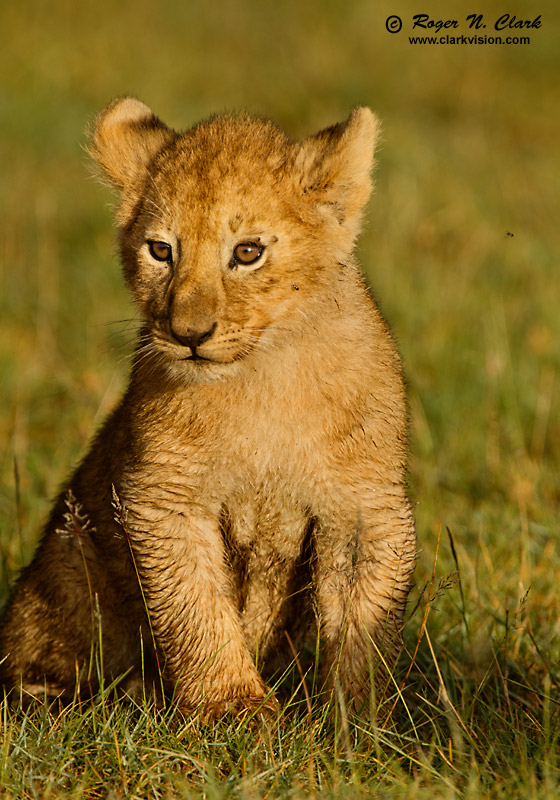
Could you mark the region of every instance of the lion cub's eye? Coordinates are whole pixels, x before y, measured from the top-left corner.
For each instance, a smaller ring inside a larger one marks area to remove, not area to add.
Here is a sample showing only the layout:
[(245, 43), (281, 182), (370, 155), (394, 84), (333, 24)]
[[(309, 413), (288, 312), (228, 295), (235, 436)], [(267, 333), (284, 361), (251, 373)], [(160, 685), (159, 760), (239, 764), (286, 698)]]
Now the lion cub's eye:
[(264, 250), (263, 246), (254, 242), (242, 242), (235, 247), (233, 253), (233, 263), (236, 265), (242, 264), (246, 265), (250, 265), (256, 262), (261, 257)]
[(167, 243), (160, 241), (148, 241), (149, 250), (150, 254), (155, 260), (163, 262), (172, 262), (172, 247)]

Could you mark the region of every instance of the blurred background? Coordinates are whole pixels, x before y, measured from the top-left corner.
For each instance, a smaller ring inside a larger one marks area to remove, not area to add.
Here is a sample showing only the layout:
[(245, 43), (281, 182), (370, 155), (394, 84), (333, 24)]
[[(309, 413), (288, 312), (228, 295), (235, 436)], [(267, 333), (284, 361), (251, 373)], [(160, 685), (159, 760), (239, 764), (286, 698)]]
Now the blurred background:
[[(185, 0), (7, 0), (1, 6), (0, 91), (1, 158), (0, 339), (0, 600), (18, 568), (29, 558), (54, 493), (123, 389), (134, 338), (133, 311), (124, 288), (115, 254), (110, 192), (96, 181), (85, 151), (86, 128), (95, 114), (115, 96), (134, 93), (170, 124), (181, 129), (214, 112), (241, 108), (272, 118), (294, 136), (306, 135), (346, 117), (353, 105), (370, 105), (383, 120), (383, 140), (378, 152), (375, 190), (358, 250), (368, 279), (403, 353), (410, 394), (411, 436), (410, 481), (421, 549), (417, 578), (421, 588), (432, 572), (440, 531), (438, 574), (444, 576), (460, 567), (463, 598), (452, 578), (433, 623), (440, 651), (457, 646), (454, 629), (467, 618), (481, 641), (498, 632), (507, 608), (516, 609), (517, 625), (546, 636), (558, 655), (560, 604), (557, 594), (560, 417), (558, 413), (559, 307), (559, 7), (553, 2), (487, 1), (475, 8), (465, 2), (416, 4), (413, 0), (305, 0), (189, 2)], [(524, 20), (541, 15), (541, 28), (503, 33), (531, 36), (528, 45), (411, 45), (413, 13), (461, 21), (457, 35), (470, 35), (465, 17), (483, 12), (488, 26), (505, 12)], [(388, 33), (384, 21), (397, 13), (404, 23), (400, 33)]]

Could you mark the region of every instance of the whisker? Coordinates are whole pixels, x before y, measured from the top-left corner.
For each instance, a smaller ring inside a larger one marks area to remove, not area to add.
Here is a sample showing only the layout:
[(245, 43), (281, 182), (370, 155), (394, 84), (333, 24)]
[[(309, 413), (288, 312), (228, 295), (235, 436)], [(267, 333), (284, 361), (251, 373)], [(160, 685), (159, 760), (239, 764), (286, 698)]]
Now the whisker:
[(138, 325), (142, 323), (142, 318), (140, 316), (132, 318), (126, 318), (114, 320), (111, 320), (99, 323), (95, 323), (92, 327), (98, 328), (99, 327), (108, 327), (120, 325)]

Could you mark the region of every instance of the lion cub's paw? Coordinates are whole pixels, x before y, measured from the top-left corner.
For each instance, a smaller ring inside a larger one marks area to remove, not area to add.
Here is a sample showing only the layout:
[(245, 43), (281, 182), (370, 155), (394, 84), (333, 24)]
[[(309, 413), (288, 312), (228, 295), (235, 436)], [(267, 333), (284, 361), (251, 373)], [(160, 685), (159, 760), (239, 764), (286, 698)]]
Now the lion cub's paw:
[(270, 719), (278, 714), (280, 706), (273, 694), (267, 694), (262, 696), (248, 696), (228, 698), (222, 700), (205, 702), (199, 710), (200, 719), (204, 722), (214, 722), (227, 715), (250, 719)]

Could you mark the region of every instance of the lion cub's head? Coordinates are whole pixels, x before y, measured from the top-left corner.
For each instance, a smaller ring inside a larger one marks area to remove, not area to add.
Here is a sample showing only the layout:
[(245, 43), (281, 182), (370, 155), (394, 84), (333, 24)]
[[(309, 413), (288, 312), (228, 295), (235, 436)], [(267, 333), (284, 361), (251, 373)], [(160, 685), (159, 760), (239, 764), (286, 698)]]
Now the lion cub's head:
[(369, 108), (355, 109), (348, 120), (295, 143), (270, 122), (245, 115), (213, 117), (180, 134), (169, 128), (144, 104), (130, 97), (114, 101), (98, 116), (92, 136), (92, 153), (123, 196), (117, 218), (125, 276), (146, 320), (143, 340), (151, 353), (164, 357), (169, 369), (191, 380), (226, 376), (235, 364), (293, 340), (333, 299), (333, 289), (350, 261), (361, 212), (369, 195), (376, 122)]

